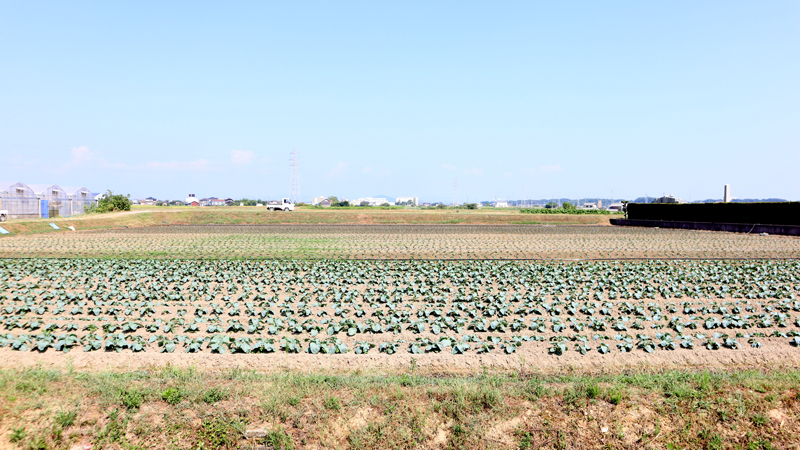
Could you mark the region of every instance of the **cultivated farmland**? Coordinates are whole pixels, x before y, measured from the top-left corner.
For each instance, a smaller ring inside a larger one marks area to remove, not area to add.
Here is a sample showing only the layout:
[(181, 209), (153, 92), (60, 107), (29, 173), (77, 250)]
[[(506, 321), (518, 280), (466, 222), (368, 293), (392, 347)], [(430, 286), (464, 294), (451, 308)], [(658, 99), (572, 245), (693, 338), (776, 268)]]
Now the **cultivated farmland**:
[(490, 225), (404, 225), (175, 225), (80, 232), (65, 232), (0, 238), (0, 257), (13, 258), (45, 257), (176, 258), (247, 259), (454, 259), (470, 260), (481, 259), (614, 259), (637, 258), (698, 259), (715, 258), (800, 258), (800, 238), (791, 237), (625, 227), (588, 226)]
[(800, 431), (800, 352), (800, 239), (790, 237), (595, 226), (480, 225), (207, 225), (176, 225), (75, 232), (62, 231), (0, 238), (0, 447), (55, 448), (92, 445), (96, 448), (239, 448), (261, 444), (269, 448), (686, 448), (788, 448)]
[(0, 347), (23, 352), (114, 352), (311, 354), (320, 358), (338, 354), (384, 355), (432, 353), (449, 356), (443, 364), (480, 355), (524, 354), (539, 358), (574, 355), (705, 353), (727, 349), (732, 351), (785, 352), (800, 343), (800, 264), (796, 262), (588, 262), (584, 263), (348, 261), (258, 261), (44, 260), (1, 260), (0, 309), (4, 334), (0, 335)]

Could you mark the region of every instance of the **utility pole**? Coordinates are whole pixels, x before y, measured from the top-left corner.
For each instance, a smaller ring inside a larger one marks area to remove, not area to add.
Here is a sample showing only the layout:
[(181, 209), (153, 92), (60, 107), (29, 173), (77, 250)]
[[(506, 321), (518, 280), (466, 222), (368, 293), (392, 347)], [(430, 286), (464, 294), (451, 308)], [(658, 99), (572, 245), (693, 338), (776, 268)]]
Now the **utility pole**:
[(456, 177), (454, 180), (454, 188), (455, 190), (454, 195), (454, 199), (453, 206), (457, 206), (458, 204), (458, 180)]
[(299, 181), (298, 174), (298, 169), (299, 165), (298, 158), (298, 154), (295, 149), (289, 154), (291, 155), (290, 162), (290, 166), (292, 170), (291, 176), (290, 193), (290, 201), (293, 203), (299, 203), (300, 199)]

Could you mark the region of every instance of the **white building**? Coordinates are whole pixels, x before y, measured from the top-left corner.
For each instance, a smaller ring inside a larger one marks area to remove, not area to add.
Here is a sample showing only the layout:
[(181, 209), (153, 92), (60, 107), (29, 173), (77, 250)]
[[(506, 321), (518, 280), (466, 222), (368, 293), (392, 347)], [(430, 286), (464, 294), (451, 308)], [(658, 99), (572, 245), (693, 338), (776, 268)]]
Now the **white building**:
[(497, 208), (508, 208), (509, 206), (507, 201), (506, 201), (499, 200), (494, 203), (494, 207)]
[(314, 197), (313, 196), (311, 205), (317, 205), (324, 200), (327, 200), (327, 197)]
[(371, 206), (380, 206), (384, 204), (389, 204), (390, 206), (394, 206), (394, 202), (390, 202), (387, 198), (381, 198), (368, 197), (364, 198), (359, 198), (350, 203), (355, 206), (363, 204), (361, 203), (367, 202)]

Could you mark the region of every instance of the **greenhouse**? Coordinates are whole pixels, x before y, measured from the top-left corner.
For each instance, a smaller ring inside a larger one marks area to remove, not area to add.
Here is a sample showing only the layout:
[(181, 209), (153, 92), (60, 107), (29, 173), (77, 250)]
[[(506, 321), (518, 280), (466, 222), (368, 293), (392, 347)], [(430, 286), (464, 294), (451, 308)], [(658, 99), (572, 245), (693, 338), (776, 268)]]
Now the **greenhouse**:
[(25, 184), (20, 182), (0, 182), (0, 210), (7, 210), (9, 219), (18, 219), (37, 218), (41, 217), (40, 200), (32, 188)]
[[(56, 185), (29, 185), (32, 190), (43, 200), (47, 201), (47, 217), (51, 218), (60, 217), (68, 217), (72, 215), (72, 209), (71, 198), (64, 189)], [(45, 216), (43, 211), (42, 217)]]
[(81, 215), (86, 211), (86, 207), (95, 203), (94, 196), (91, 191), (84, 187), (64, 187), (63, 189), (71, 199), (71, 215)]

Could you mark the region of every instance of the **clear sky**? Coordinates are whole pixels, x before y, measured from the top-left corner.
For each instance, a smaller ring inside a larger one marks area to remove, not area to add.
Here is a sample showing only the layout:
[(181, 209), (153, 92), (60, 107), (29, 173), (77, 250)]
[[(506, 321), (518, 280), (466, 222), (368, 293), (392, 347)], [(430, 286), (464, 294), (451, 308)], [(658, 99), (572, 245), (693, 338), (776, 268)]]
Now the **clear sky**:
[(324, 2), (136, 2), (2, 1), (0, 10), (0, 180), (88, 187), (94, 191), (110, 189), (136, 197), (183, 198), (187, 195), (276, 198), (290, 194), (289, 153), (295, 148), (300, 155), (300, 197), (416, 196), (429, 201), (452, 201), (457, 177), (460, 201), (555, 197), (633, 197), (673, 194), (686, 200), (721, 198), (723, 184), (731, 184), (734, 198), (780, 197), (800, 201), (800, 1), (487, 2), (483, 1)]

